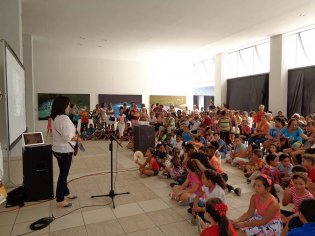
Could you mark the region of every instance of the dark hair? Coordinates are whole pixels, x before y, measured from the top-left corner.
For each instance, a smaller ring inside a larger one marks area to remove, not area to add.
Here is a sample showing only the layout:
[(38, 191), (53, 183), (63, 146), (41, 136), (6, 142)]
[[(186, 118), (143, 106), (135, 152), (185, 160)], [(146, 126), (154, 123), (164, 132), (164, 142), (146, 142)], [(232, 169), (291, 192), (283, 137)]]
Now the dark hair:
[(290, 159), (289, 155), (285, 153), (284, 153), (279, 156), (279, 160), (281, 163), (284, 159), (289, 158)]
[(307, 222), (315, 222), (315, 210), (314, 212), (315, 206), (315, 199), (305, 199), (307, 200), (303, 200), (300, 205), (299, 210), (305, 218)]
[(220, 174), (219, 175), (216, 171), (207, 169), (203, 172), (207, 180), (209, 180), (215, 184), (217, 184), (223, 189), (227, 188), (226, 187), (226, 185)]
[(281, 123), (282, 126), (285, 126), (285, 122), (284, 119), (283, 119), (280, 117), (276, 117), (275, 116), (274, 121), (277, 122)]
[(271, 145), (270, 143), (269, 150), (270, 153), (270, 149), (273, 145), (276, 149), (276, 152), (280, 151), (279, 150), (278, 146), (276, 144), (272, 143)]
[(308, 122), (307, 125), (308, 126), (315, 126), (315, 121), (313, 120), (312, 120)]
[(298, 178), (302, 179), (307, 185), (307, 177), (301, 174), (296, 174), (298, 173), (294, 174), (292, 177), (292, 180), (294, 180)]
[(257, 144), (253, 143), (247, 145), (250, 145), (252, 148), (252, 150), (259, 149), (260, 149)]
[(196, 162), (190, 159), (187, 161), (187, 168), (193, 172), (198, 174), (199, 178), (201, 175), (201, 171)]
[(212, 147), (213, 146), (216, 150), (218, 150), (220, 146), (218, 141), (214, 140), (213, 139), (210, 143)]
[(253, 154), (257, 155), (260, 159), (261, 158), (263, 157), (263, 151), (260, 149), (254, 149), (253, 152)]
[(195, 151), (195, 148), (193, 144), (189, 143), (184, 146), (184, 147), (186, 151), (190, 150), (191, 151)]
[(206, 152), (207, 151), (207, 147), (203, 146), (199, 148), (199, 152), (202, 151), (202, 152)]
[(313, 154), (305, 153), (302, 155), (302, 158), (312, 163), (313, 166), (315, 162), (314, 154), (313, 156)]
[(214, 221), (218, 223), (219, 231), (219, 235), (222, 236), (228, 236), (232, 235), (230, 230), (229, 227), (229, 221), (226, 216), (227, 215), (220, 216), (219, 212), (215, 209), (215, 205), (223, 203), (221, 199), (219, 198), (209, 198), (206, 204), (206, 212), (212, 217)]
[(265, 160), (267, 163), (268, 164), (269, 164), (277, 158), (277, 156), (273, 154), (268, 154), (265, 159)]
[(156, 150), (158, 150), (163, 144), (160, 143), (156, 145)]
[(75, 104), (70, 104), (70, 108), (73, 108)]
[(155, 148), (150, 147), (146, 149), (148, 150), (146, 151), (150, 151), (153, 156), (155, 152), (154, 149)]
[(219, 135), (220, 137), (220, 133), (218, 132), (213, 132), (213, 135)]
[(221, 116), (225, 116), (226, 115), (226, 111), (224, 110), (222, 111), (221, 112)]
[(51, 115), (50, 115), (53, 120), (55, 119), (57, 115), (61, 115), (65, 114), (65, 110), (69, 105), (70, 101), (68, 97), (64, 96), (59, 96), (55, 98), (52, 104), (52, 106)]
[[(272, 183), (270, 184), (267, 179), (267, 178), (262, 176), (261, 174), (260, 176), (259, 176), (254, 180), (258, 180), (262, 181), (263, 184), (266, 189), (270, 187), (270, 193), (276, 198), (278, 202), (280, 201), (278, 196), (277, 195), (274, 185)], [(271, 182), (271, 179), (270, 180)]]
[(207, 155), (208, 159), (211, 160), (217, 149), (213, 146), (211, 145), (212, 146), (208, 146), (206, 152), (207, 150), (207, 153), (210, 151), (212, 152), (212, 156), (209, 156)]
[(295, 165), (292, 169), (292, 173), (295, 172), (300, 172), (307, 173), (308, 172), (306, 168), (300, 165)]
[(288, 123), (287, 127), (289, 128), (291, 125), (293, 121), (299, 122), (296, 120), (298, 119), (292, 118), (288, 121)]

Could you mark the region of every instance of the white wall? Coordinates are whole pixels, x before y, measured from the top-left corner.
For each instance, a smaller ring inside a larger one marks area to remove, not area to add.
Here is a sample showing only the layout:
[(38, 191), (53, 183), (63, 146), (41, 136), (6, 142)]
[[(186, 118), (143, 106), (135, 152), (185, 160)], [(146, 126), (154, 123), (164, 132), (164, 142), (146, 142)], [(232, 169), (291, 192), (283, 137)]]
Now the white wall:
[[(37, 117), (37, 93), (87, 93), (91, 95), (91, 108), (98, 102), (98, 94), (141, 94), (145, 104), (149, 107), (149, 95), (187, 95), (187, 104), (192, 107), (192, 85), (194, 82), (192, 78), (192, 63), (180, 63), (176, 65), (165, 61), (146, 62), (124, 61), (115, 61), (91, 58), (84, 58), (50, 53), (36, 48), (36, 44), (34, 41), (34, 95), (36, 111), (34, 116)], [(36, 121), (36, 130), (46, 131), (47, 121)]]
[(12, 48), (15, 53), (22, 63), (23, 63), (23, 59), (22, 38), (22, 19), (21, 15), (22, 13), (21, 0), (1, 0), (0, 3), (0, 39), (5, 39), (7, 42)]

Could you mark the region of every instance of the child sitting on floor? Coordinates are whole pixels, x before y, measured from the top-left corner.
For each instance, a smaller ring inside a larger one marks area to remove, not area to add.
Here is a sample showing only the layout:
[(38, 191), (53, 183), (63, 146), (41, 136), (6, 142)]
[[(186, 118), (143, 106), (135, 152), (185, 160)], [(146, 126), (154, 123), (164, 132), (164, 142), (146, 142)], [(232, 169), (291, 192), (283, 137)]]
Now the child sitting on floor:
[(286, 187), (287, 187), (291, 180), (292, 170), (293, 166), (290, 162), (290, 158), (288, 154), (282, 153), (279, 157), (280, 164), (279, 162), (278, 168), (280, 172), (281, 182), (281, 186), (285, 188)]
[(173, 188), (172, 192), (170, 193), (170, 197), (174, 200), (175, 200), (181, 205), (187, 205), (189, 201), (189, 200), (192, 196), (200, 191), (202, 184), (201, 180), (200, 179), (201, 172), (196, 163), (192, 160), (188, 160), (187, 163), (187, 167), (188, 173), (187, 177), (185, 181), (182, 185), (175, 185)]
[(159, 166), (157, 161), (155, 157), (154, 156), (154, 149), (150, 147), (149, 147), (146, 152), (145, 155), (147, 157), (145, 162), (144, 164), (140, 164), (137, 159), (136, 162), (139, 166), (139, 172), (148, 176), (154, 176), (158, 175), (159, 171)]
[(289, 232), (288, 236), (298, 236), (311, 235), (315, 235), (315, 210), (314, 212), (315, 206), (315, 200), (313, 199), (309, 199), (303, 201), (300, 206), (299, 213), (299, 219), (303, 224), (303, 226), (298, 228), (293, 229)]
[(216, 236), (226, 235), (233, 236), (237, 236), (237, 234), (234, 228), (228, 219), (226, 215), (228, 208), (228, 206), (219, 198), (209, 198), (206, 204), (206, 209), (205, 216), (208, 220), (209, 218), (210, 226), (205, 228), (204, 228), (200, 235), (201, 236), (207, 236), (211, 235)]
[(255, 179), (254, 176), (251, 178), (250, 178), (253, 173), (257, 171), (261, 171), (264, 166), (265, 166), (265, 162), (262, 159), (263, 155), (263, 151), (260, 149), (257, 149), (253, 150), (253, 153), (249, 163), (246, 165), (244, 170), (245, 174), (244, 174), (247, 179), (247, 183), (251, 183), (251, 180)]
[(280, 211), (279, 200), (271, 180), (268, 176), (264, 175), (259, 175), (255, 180), (255, 192), (251, 197), (248, 210), (241, 216), (237, 219), (233, 221), (233, 226), (237, 229), (241, 230), (238, 235), (270, 235), (280, 236), (282, 229), (282, 224), (280, 216)]
[(313, 199), (313, 195), (306, 189), (307, 183), (307, 178), (303, 175), (298, 174), (294, 174), (292, 178), (293, 183), (293, 187), (285, 189), (284, 194), (282, 201), (283, 206), (287, 206), (289, 203), (293, 203), (294, 205), (293, 211), (291, 211), (281, 210), (281, 214), (283, 215), (282, 219), (283, 223), (284, 223), (288, 222), (293, 215), (298, 213), (300, 205), (301, 202), (306, 199)]
[(241, 162), (249, 162), (249, 160), (247, 157), (246, 152), (246, 148), (245, 144), (242, 143), (242, 139), (238, 136), (236, 135), (234, 139), (234, 150), (233, 150), (228, 154), (227, 155), (226, 162), (231, 163), (233, 167), (234, 166), (238, 165)]
[[(203, 184), (201, 188), (201, 189), (189, 200), (194, 202), (190, 203), (191, 208), (187, 211), (193, 214), (193, 216), (199, 215), (204, 221), (206, 220), (204, 217), (205, 208), (205, 204), (208, 199), (211, 198), (215, 197), (221, 199), (222, 202), (226, 203), (225, 193), (224, 190), (226, 187), (224, 181), (220, 175), (216, 172), (208, 169), (203, 171), (201, 179)], [(195, 224), (195, 218), (194, 217), (190, 223)], [(199, 162), (196, 159), (195, 162)]]

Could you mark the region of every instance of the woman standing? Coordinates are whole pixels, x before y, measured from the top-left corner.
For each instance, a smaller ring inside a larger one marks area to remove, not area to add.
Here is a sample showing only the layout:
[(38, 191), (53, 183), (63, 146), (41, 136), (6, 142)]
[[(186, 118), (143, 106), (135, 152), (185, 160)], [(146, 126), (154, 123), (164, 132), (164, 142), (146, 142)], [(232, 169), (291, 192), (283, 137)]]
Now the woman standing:
[(106, 112), (107, 116), (107, 125), (112, 126), (114, 123), (115, 125), (115, 112), (113, 108), (112, 103), (109, 103), (109, 105)]
[(76, 133), (74, 125), (66, 114), (70, 111), (70, 105), (69, 98), (62, 96), (58, 96), (54, 101), (52, 105), (51, 117), (53, 121), (52, 124), (53, 144), (52, 148), (54, 156), (57, 158), (59, 169), (59, 175), (57, 183), (56, 198), (58, 204), (62, 207), (69, 207), (73, 205), (66, 200), (72, 200), (78, 197), (71, 195), (67, 185), (67, 179), (69, 172), (72, 160), (74, 149), (71, 147), (75, 146), (76, 142), (81, 140)]
[(78, 113), (78, 109), (76, 105), (77, 104), (71, 104), (70, 107), (70, 118), (77, 129), (79, 117)]
[(94, 128), (98, 128), (100, 125), (101, 114), (101, 110), (99, 109), (99, 105), (97, 104), (96, 103), (95, 108), (92, 113), (93, 122)]
[(123, 138), (123, 136), (125, 128), (127, 122), (125, 114), (123, 112), (123, 107), (120, 107), (119, 114), (117, 118), (118, 126), (117, 124), (119, 132), (120, 144), (122, 144)]

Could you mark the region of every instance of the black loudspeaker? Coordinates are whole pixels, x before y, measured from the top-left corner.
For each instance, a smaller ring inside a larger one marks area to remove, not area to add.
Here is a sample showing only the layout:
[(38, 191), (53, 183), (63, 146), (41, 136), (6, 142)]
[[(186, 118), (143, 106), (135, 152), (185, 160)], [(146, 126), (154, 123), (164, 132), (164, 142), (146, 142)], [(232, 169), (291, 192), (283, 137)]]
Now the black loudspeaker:
[(144, 155), (148, 147), (156, 148), (155, 147), (155, 127), (150, 125), (136, 125), (138, 126), (134, 126), (134, 153), (135, 151), (139, 151), (143, 152)]
[(23, 148), (23, 182), (25, 189), (26, 197), (25, 201), (35, 201), (39, 200), (52, 199), (54, 198), (53, 183), (53, 168), (52, 149), (52, 145), (42, 145), (40, 146), (32, 146)]

